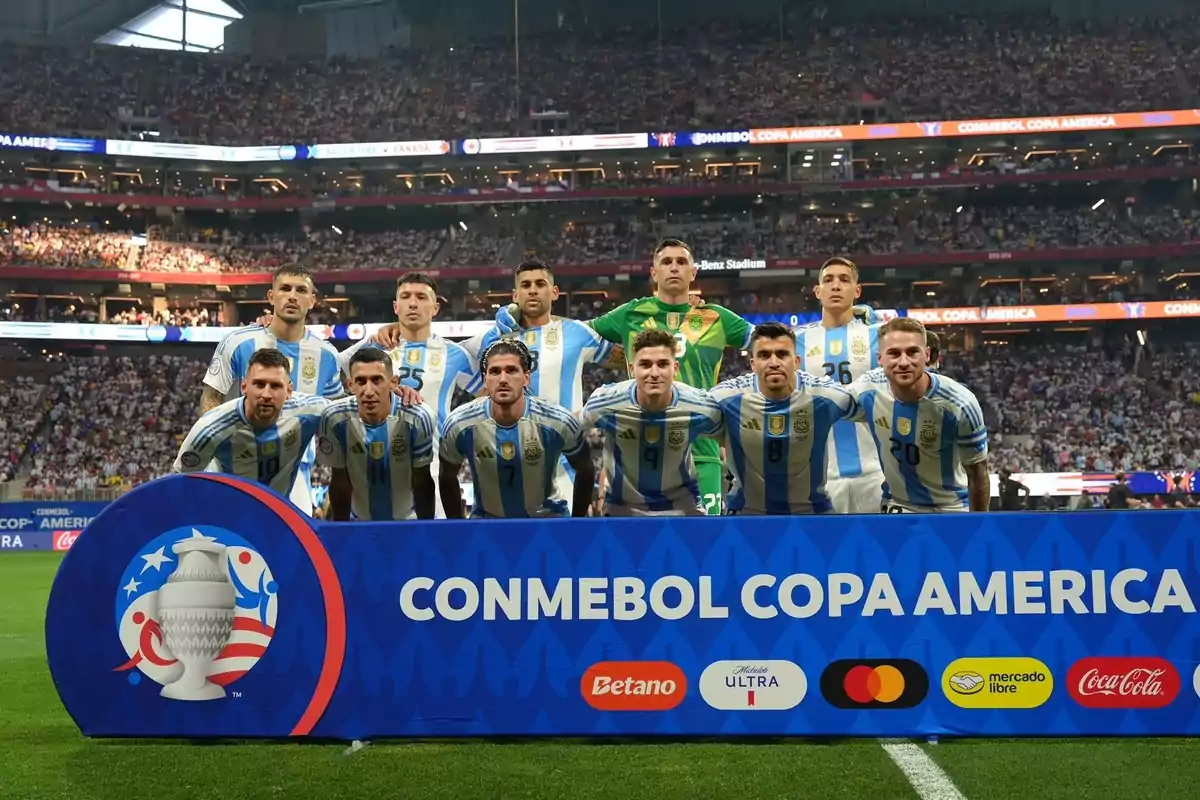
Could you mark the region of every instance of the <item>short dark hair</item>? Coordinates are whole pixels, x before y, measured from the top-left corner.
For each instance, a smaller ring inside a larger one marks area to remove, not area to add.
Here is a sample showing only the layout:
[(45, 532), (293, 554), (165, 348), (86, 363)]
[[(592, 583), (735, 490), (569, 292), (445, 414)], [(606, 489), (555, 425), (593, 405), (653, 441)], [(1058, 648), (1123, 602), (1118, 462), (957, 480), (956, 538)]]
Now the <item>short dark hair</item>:
[(294, 276), (308, 279), (310, 283), (316, 284), (311, 271), (306, 267), (297, 263), (288, 263), (280, 266), (273, 271), (272, 276), (272, 285), (282, 276)]
[(506, 354), (515, 355), (519, 358), (523, 371), (531, 373), (532, 357), (528, 348), (519, 339), (501, 339), (487, 348), (482, 355), (481, 362), (482, 372), (487, 373), (488, 363), (493, 356)]
[(883, 325), (879, 330), (878, 334), (878, 338), (881, 342), (887, 334), (898, 332), (909, 332), (921, 334), (923, 342), (928, 342), (928, 333), (924, 325), (919, 320), (909, 317), (896, 317)]
[(539, 260), (534, 259), (522, 262), (516, 269), (514, 275), (514, 281), (519, 280), (520, 275), (526, 272), (537, 271), (545, 271), (553, 282), (553, 271), (550, 266)]
[(848, 267), (852, 274), (855, 282), (857, 283), (859, 279), (859, 272), (855, 263), (850, 258), (839, 256), (835, 256), (826, 260), (821, 266), (818, 271), (818, 280), (826, 268), (833, 265), (839, 265)]
[(636, 353), (644, 349), (655, 347), (666, 347), (674, 352), (675, 346), (675, 339), (673, 335), (667, 331), (655, 329), (641, 331), (635, 336), (632, 345), (632, 353)]
[(270, 368), (281, 368), (290, 375), (290, 363), (287, 357), (279, 350), (275, 348), (264, 348), (254, 352), (248, 362), (247, 369), (255, 365)]
[(381, 348), (373, 346), (364, 346), (353, 354), (348, 363), (347, 372), (352, 373), (353, 367), (357, 364), (381, 363), (385, 365), (386, 372), (390, 376), (394, 374), (394, 367), (393, 362), (389, 354)]
[(437, 299), (437, 286), (435, 281), (426, 273), (413, 271), (406, 273), (399, 277), (396, 282), (396, 290), (406, 284), (419, 284), (424, 285), (430, 288), (433, 294)]
[(753, 330), (750, 341), (751, 349), (755, 341), (761, 338), (775, 339), (776, 338), (788, 338), (795, 342), (795, 335), (791, 329), (782, 323), (776, 322), (766, 322), (756, 326)]
[(679, 247), (685, 249), (691, 256), (693, 251), (689, 244), (679, 238), (669, 237), (661, 240), (655, 248), (653, 252), (653, 257), (656, 258), (659, 253), (666, 248), (671, 247)]

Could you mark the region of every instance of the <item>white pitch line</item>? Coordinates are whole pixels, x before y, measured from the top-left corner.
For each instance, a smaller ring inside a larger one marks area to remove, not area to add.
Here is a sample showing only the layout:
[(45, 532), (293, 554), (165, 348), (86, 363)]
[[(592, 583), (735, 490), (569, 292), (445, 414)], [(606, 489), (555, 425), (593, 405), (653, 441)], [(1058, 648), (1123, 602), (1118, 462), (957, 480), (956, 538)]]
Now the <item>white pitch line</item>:
[(919, 745), (909, 742), (891, 742), (881, 741), (881, 747), (903, 773), (922, 800), (966, 800), (965, 796), (960, 792), (951, 779)]

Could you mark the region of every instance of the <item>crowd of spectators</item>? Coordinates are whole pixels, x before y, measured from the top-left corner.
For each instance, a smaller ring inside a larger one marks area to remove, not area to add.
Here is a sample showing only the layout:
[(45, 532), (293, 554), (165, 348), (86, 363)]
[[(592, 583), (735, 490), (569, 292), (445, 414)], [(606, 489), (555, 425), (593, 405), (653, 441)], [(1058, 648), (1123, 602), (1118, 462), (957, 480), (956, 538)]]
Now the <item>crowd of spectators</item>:
[(522, 256), (556, 264), (626, 263), (643, 259), (665, 235), (689, 240), (698, 259), (818, 258), (834, 253), (854, 256), (950, 252), (984, 253), (1188, 243), (1200, 238), (1200, 209), (1179, 207), (1102, 204), (1098, 209), (1047, 206), (963, 207), (959, 210), (895, 209), (876, 213), (810, 214), (785, 206), (760, 212), (674, 214), (651, 216), (634, 206), (620, 206), (604, 217), (534, 213), (511, 223), (447, 229), (420, 228), (382, 232), (321, 231), (240, 239), (232, 234), (201, 240), (185, 231), (159, 235), (143, 247), (132, 244), (129, 235), (43, 225), (12, 229), (0, 239), (0, 265), (137, 270), (154, 273), (227, 273), (268, 272), (281, 263), (300, 262), (317, 271), (513, 266)]
[(15, 477), (21, 461), (30, 447), (35, 445), (34, 437), (44, 422), (47, 412), (47, 405), (44, 398), (45, 388), (30, 376), (18, 376), (0, 381), (0, 483), (7, 483)]
[[(0, 58), (0, 129), (44, 134), (111, 133), (123, 115), (158, 118), (163, 135), (220, 144), (271, 144), (448, 138), (521, 132), (528, 111), (556, 111), (566, 116), (568, 132), (697, 130), (858, 121), (866, 108), (879, 120), (1089, 113), (1191, 107), (1200, 41), (1194, 24), (1133, 23), (1071, 27), (1034, 15), (988, 20), (953, 17), (909, 21), (825, 22), (802, 15), (761, 28), (728, 23), (678, 30), (639, 27), (608, 33), (562, 29), (544, 43), (531, 38), (521, 49), (519, 97), (511, 43), (482, 39), (466, 45), (415, 48), (375, 60), (267, 60), (232, 54), (194, 54), (130, 48), (7, 48)], [(44, 92), (44, 86), (73, 87), (71, 92)]]

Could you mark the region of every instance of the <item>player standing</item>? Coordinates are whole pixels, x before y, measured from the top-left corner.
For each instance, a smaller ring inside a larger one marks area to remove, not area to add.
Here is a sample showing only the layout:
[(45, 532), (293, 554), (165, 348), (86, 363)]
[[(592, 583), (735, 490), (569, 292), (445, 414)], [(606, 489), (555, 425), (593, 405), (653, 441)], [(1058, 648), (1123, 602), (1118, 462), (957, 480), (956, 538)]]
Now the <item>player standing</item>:
[(220, 405), (201, 416), (184, 439), (172, 469), (178, 473), (202, 472), (214, 460), (222, 472), (257, 481), (285, 495), (294, 487), (303, 456), (317, 432), (322, 411), (330, 404), (322, 397), (293, 394), (289, 359), (280, 350), (270, 348), (254, 351), (248, 358), (239, 396)]
[[(439, 310), (436, 283), (425, 273), (412, 272), (399, 277), (393, 306), (398, 319), (399, 340), (389, 352), (401, 385), (410, 387), (420, 394), (432, 410), (434, 429), (438, 431), (450, 413), (455, 393), (458, 388), (474, 396), (481, 387), (477, 361), (460, 345), (432, 334), (432, 322)], [(375, 346), (373, 340), (364, 340), (341, 352), (339, 359), (345, 373), (353, 355), (364, 347)], [(443, 519), (446, 515), (440, 496), (436, 515)], [(431, 469), (436, 483), (439, 467), (436, 459)]]
[[(482, 357), (486, 395), (451, 412), (442, 428), (439, 445), (440, 470), (439, 485), (443, 498), (462, 498), (457, 472), (466, 460), (472, 473), (475, 496), (471, 518), (517, 518), (547, 516), (586, 516), (593, 492), (594, 469), (579, 422), (566, 409), (553, 403), (526, 395), (532, 362), (528, 349), (517, 341), (501, 341), (492, 345)], [(556, 487), (555, 476), (561, 456), (565, 456), (575, 471), (572, 506)], [(461, 517), (461, 501), (447, 503), (447, 517)]]
[(676, 359), (678, 338), (669, 331), (653, 329), (640, 332), (628, 347), (634, 379), (596, 389), (585, 405), (582, 415), (583, 429), (596, 427), (605, 433), (605, 512), (607, 516), (658, 515), (703, 515), (707, 513), (693, 454), (697, 441), (722, 433), (722, 412), (719, 404), (706, 393), (674, 380), (680, 366)]
[[(878, 326), (866, 324), (855, 317), (855, 301), (861, 294), (857, 266), (847, 258), (833, 257), (822, 265), (814, 292), (821, 305), (821, 321), (795, 330), (798, 355), (802, 371), (814, 377), (827, 378), (845, 387), (878, 366)], [(834, 424), (829, 449), (829, 477), (826, 483), (827, 492), (836, 513), (878, 513), (882, 494), (883, 476), (873, 440), (865, 428), (844, 420)]]
[[(744, 349), (750, 342), (751, 327), (744, 319), (723, 307), (705, 303), (693, 307), (689, 302), (690, 288), (697, 275), (690, 246), (678, 239), (664, 239), (654, 251), (651, 275), (655, 285), (655, 296), (631, 301), (590, 322), (591, 327), (605, 339), (632, 352), (633, 341), (644, 331), (662, 331), (671, 338), (680, 382), (696, 389), (709, 390), (717, 384), (726, 348)], [(710, 438), (699, 438), (689, 453), (694, 459), (699, 489), (705, 513), (716, 516), (722, 513), (724, 494), (724, 469), (721, 463), (718, 442)]]
[(791, 329), (780, 323), (771, 322), (757, 326), (752, 333), (750, 348), (752, 374), (718, 384), (712, 393), (724, 413), (726, 451), (735, 483), (727, 504), (729, 514), (804, 514), (829, 512), (833, 507), (825, 492), (828, 438), (836, 422), (850, 418), (857, 407), (850, 393), (831, 381), (797, 372), (796, 340)]
[(348, 367), (352, 396), (327, 406), (321, 417), (318, 449), (324, 462), (333, 469), (329, 490), (330, 519), (340, 521), (353, 519), (366, 521), (432, 519), (435, 512), (435, 491), (430, 469), (433, 453), (434, 432), (432, 414), (425, 405), (404, 406), (392, 390), (397, 380), (391, 358), (379, 348), (362, 348), (351, 357)]
[[(236, 329), (225, 336), (218, 345), (203, 383), (201, 410), (204, 414), (235, 396), (246, 377), (251, 357), (257, 351), (268, 348), (277, 349), (286, 357), (292, 387), (298, 393), (333, 398), (342, 396), (344, 392), (338, 373), (338, 352), (334, 346), (309, 332), (304, 323), (316, 300), (315, 286), (310, 272), (300, 265), (288, 264), (275, 270), (267, 297), (274, 311), (267, 326), (256, 324)], [(311, 516), (312, 510), (311, 469), (315, 459), (315, 443), (310, 443), (290, 495), (293, 504)]]
[(990, 500), (990, 477), (987, 469), (988, 439), (982, 412), (974, 393), (952, 379), (928, 371), (928, 349), (924, 325), (915, 319), (899, 318), (886, 323), (879, 331), (881, 369), (872, 370), (849, 387), (859, 406), (853, 417), (872, 434), (885, 478), (882, 488), (882, 509), (887, 513), (965, 511), (987, 511)]

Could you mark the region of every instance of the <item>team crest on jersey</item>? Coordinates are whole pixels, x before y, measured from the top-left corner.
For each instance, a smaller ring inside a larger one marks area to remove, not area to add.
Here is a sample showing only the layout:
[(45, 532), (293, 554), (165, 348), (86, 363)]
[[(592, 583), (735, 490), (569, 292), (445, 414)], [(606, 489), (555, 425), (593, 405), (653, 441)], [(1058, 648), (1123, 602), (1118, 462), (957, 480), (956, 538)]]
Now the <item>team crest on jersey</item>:
[(440, 367), (442, 362), (442, 358), (441, 353), (429, 353), (428, 363), (431, 368), (435, 368)]
[(801, 436), (806, 436), (810, 433), (811, 425), (809, 415), (807, 411), (799, 411), (793, 421), (793, 430), (796, 435)]
[(545, 345), (553, 347), (558, 345), (559, 341), (559, 330), (555, 328), (552, 328), (544, 332), (544, 341)]
[(768, 432), (772, 435), (779, 435), (783, 434), (786, 428), (786, 423), (783, 415), (769, 415), (767, 419), (768, 425)]
[(409, 349), (406, 354), (406, 360), (408, 364), (413, 365), (419, 364), (421, 360), (421, 354), (420, 350), (413, 348), (415, 349)]
[(689, 325), (694, 331), (698, 331), (702, 329), (704, 324), (703, 319), (699, 314), (694, 314), (689, 316)]
[(644, 432), (645, 441), (650, 444), (656, 444), (660, 439), (660, 430), (656, 427), (647, 427)]
[(505, 460), (512, 460), (515, 456), (516, 452), (515, 445), (511, 442), (503, 442), (500, 447), (500, 456)]
[(301, 372), (302, 378), (307, 381), (311, 381), (315, 379), (317, 375), (317, 366), (315, 358), (311, 357), (305, 357), (303, 360)]
[(375, 460), (383, 459), (385, 448), (384, 442), (370, 442), (369, 451), (370, 457)]
[(902, 436), (907, 436), (911, 433), (912, 427), (911, 419), (905, 418), (901, 418), (896, 421), (896, 428), (898, 433)]
[(679, 429), (669, 431), (667, 439), (669, 445), (675, 448), (679, 448), (685, 445), (687, 440), (687, 436), (686, 431)]
[(292, 449), (296, 444), (298, 437), (297, 431), (293, 429), (289, 431), (285, 435), (283, 442), (284, 449)]
[(682, 318), (679, 312), (669, 312), (667, 315), (667, 326), (672, 329), (678, 329), (682, 322)]
[(398, 458), (403, 457), (407, 451), (407, 445), (403, 437), (399, 437), (394, 439), (391, 445), (391, 456)]
[(855, 337), (851, 343), (850, 349), (853, 356), (861, 358), (866, 356), (868, 352), (868, 345), (865, 340)]
[(919, 434), (919, 439), (921, 444), (927, 447), (932, 447), (937, 441), (938, 435), (935, 423), (931, 421), (927, 421), (922, 424)]
[(268, 441), (263, 444), (263, 453), (268, 456), (274, 455), (277, 451), (277, 443), (274, 441)]
[[(263, 556), (245, 539), (225, 529), (209, 526), (178, 528), (158, 536), (132, 558), (116, 591), (116, 625), (118, 638), (128, 660), (112, 669), (134, 687), (148, 679), (162, 688), (157, 692), (164, 698), (191, 701), (218, 700), (227, 696), (226, 688), (255, 667), (270, 645), (277, 625), (278, 586)], [(171, 644), (183, 646), (176, 653)]]
[(534, 331), (527, 331), (524, 337), (524, 341), (527, 346), (531, 347), (535, 345), (537, 341), (537, 333)]
[(538, 439), (531, 438), (525, 441), (523, 448), (523, 457), (526, 462), (532, 464), (536, 463), (543, 457), (543, 452)]
[(841, 340), (835, 340), (829, 343), (829, 352), (831, 356), (839, 356), (843, 351), (843, 346)]

